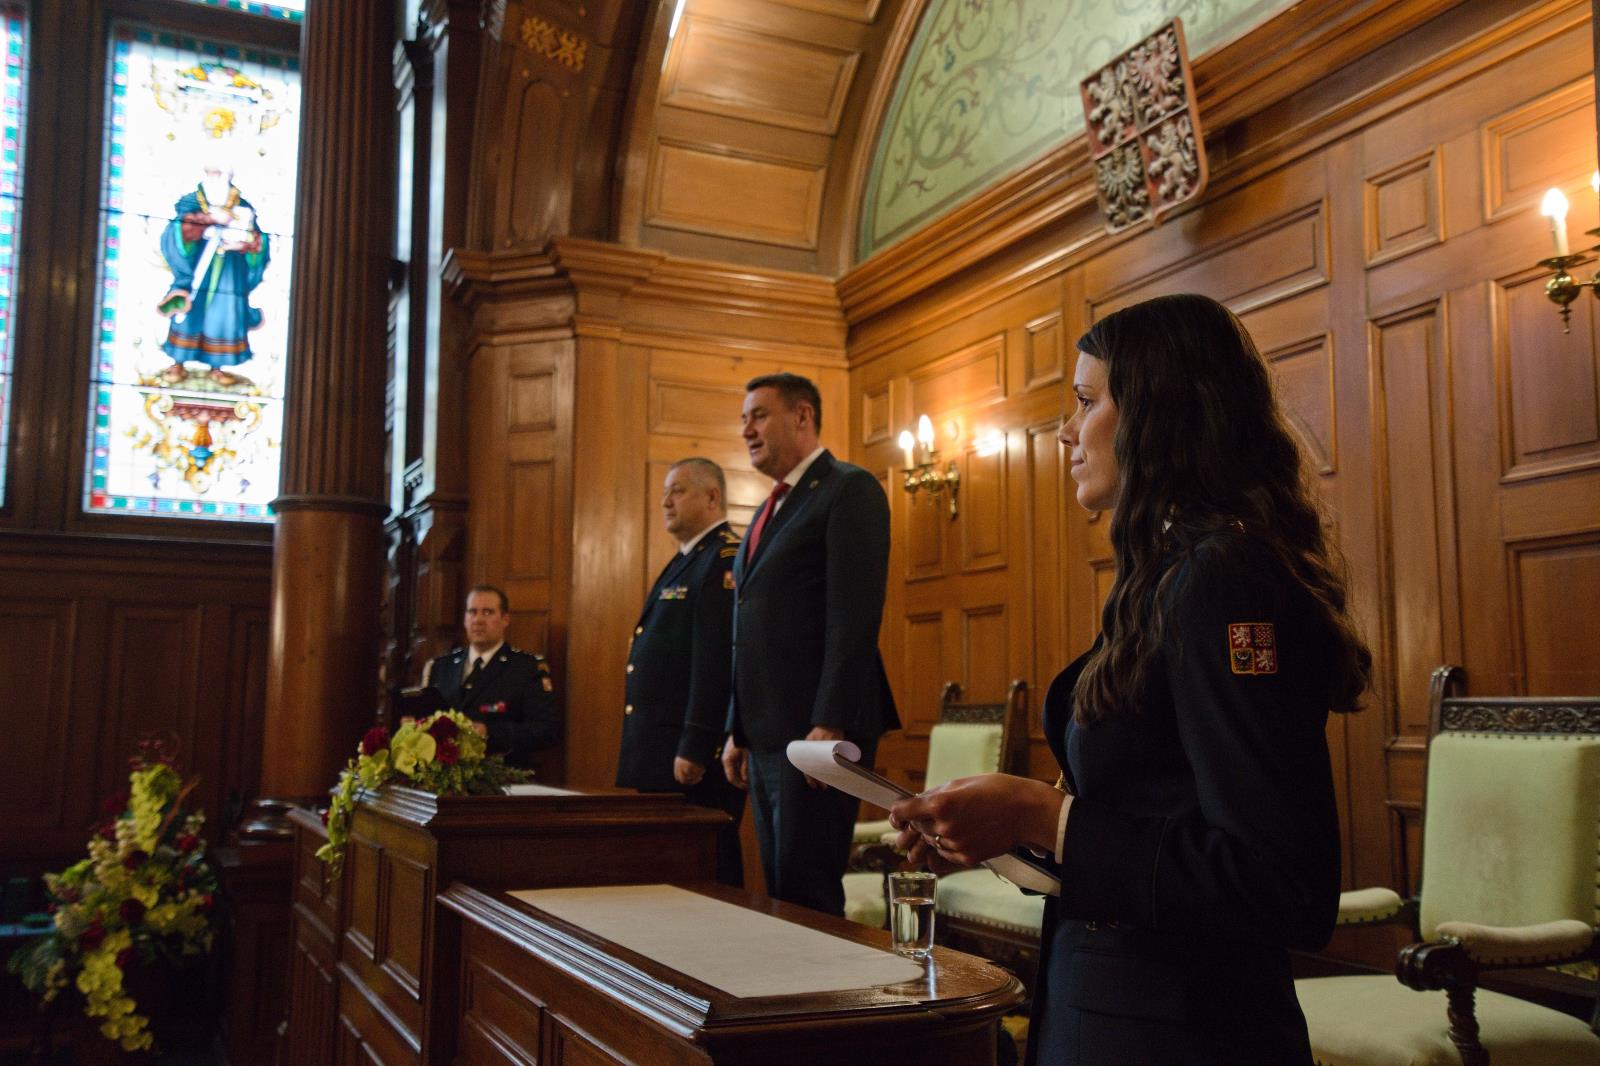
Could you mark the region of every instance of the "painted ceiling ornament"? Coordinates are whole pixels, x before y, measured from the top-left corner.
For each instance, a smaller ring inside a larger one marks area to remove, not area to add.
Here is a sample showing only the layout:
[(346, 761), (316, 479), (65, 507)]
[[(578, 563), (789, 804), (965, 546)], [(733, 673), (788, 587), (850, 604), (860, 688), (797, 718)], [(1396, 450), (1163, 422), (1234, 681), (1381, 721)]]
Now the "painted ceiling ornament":
[(1203, 140), (1181, 20), (1176, 17), (1081, 81), (1080, 86), (1100, 204), (1108, 232), (1115, 233), (1147, 219), (1159, 223), (1164, 214), (1203, 193), (1208, 175)]

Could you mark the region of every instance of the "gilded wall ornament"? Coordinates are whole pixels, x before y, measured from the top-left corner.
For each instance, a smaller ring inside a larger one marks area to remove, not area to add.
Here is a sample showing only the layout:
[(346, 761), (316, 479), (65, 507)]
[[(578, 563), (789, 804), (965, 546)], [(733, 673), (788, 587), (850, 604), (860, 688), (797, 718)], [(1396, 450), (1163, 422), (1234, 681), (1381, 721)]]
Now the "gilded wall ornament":
[(1080, 82), (1080, 87), (1100, 203), (1108, 231), (1114, 233), (1147, 219), (1158, 222), (1165, 213), (1202, 193), (1207, 179), (1206, 161), (1181, 19), (1174, 18)]
[(575, 72), (581, 72), (584, 66), (589, 41), (575, 33), (563, 30), (540, 18), (530, 16), (523, 19), (520, 29), (520, 35), (523, 43), (529, 50), (568, 67)]

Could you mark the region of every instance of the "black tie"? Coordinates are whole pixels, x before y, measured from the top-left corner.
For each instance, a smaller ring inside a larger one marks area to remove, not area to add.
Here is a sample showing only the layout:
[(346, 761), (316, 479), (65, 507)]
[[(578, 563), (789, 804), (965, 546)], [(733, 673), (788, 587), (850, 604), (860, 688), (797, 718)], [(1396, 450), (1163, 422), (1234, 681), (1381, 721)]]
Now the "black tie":
[(468, 689), (472, 688), (482, 672), (483, 668), (483, 659), (480, 657), (474, 659), (472, 668), (469, 672), (463, 684), (464, 688)]

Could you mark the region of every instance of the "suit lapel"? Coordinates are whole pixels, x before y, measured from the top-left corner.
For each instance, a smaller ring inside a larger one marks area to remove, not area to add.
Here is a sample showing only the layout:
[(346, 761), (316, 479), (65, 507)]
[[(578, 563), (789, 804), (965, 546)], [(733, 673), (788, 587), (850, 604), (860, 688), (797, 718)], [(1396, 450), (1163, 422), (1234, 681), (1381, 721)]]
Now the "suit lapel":
[(743, 569), (752, 575), (761, 568), (763, 560), (770, 556), (774, 540), (795, 522), (808, 505), (821, 481), (833, 472), (833, 459), (829, 451), (824, 450), (812, 463), (799, 482), (786, 495), (782, 506), (768, 521), (762, 532), (761, 541), (753, 563), (745, 557), (749, 545), (748, 535), (741, 547), (741, 559), (747, 564)]

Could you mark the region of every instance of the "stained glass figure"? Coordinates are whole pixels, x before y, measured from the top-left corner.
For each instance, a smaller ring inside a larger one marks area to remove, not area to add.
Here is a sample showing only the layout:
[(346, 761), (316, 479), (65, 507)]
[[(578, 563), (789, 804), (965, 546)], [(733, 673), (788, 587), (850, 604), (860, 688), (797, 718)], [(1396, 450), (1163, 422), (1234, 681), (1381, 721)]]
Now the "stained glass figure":
[(259, 0), (190, 0), (205, 5), (296, 22), (303, 20), (306, 0), (273, 0), (273, 2), (259, 2)]
[(269, 520), (268, 503), (277, 495), (283, 397), (287, 368), (287, 315), (299, 106), (299, 72), (295, 57), (252, 51), (121, 24), (112, 33), (103, 207), (99, 326), (92, 388), (87, 510), (241, 520)]
[(26, 110), (27, 44), (25, 9), (19, 5), (0, 4), (0, 109), (0, 205), (0, 504), (5, 500), (10, 422), (9, 414), (12, 374), (13, 323), (15, 287), (14, 280), (21, 205), (24, 115)]

